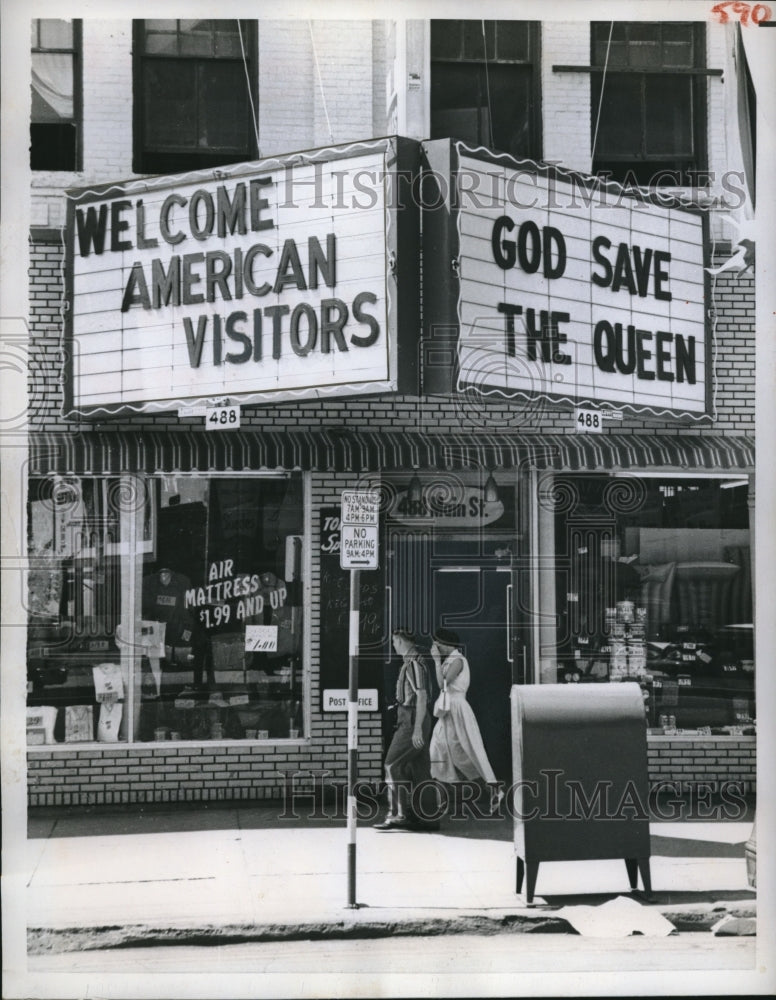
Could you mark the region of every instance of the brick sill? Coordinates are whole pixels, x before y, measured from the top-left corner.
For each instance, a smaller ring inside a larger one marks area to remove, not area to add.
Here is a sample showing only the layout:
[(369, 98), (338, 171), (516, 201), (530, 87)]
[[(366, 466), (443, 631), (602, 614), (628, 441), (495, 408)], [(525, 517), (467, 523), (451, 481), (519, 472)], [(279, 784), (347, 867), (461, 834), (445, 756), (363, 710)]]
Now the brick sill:
[(731, 740), (756, 743), (756, 734), (717, 734), (703, 735), (693, 732), (659, 733), (648, 732), (648, 742), (665, 743), (675, 741), (682, 741), (686, 742), (701, 741), (705, 743), (712, 742), (718, 742), (725, 743)]
[(176, 741), (168, 740), (141, 742), (77, 742), (31, 745), (26, 747), (28, 754), (75, 751), (150, 750), (161, 748), (173, 748), (177, 749), (191, 747), (205, 748), (224, 747), (234, 747), (241, 748), (258, 746), (266, 748), (306, 746), (312, 742), (310, 738), (298, 737), (300, 738), (279, 738), (263, 740), (253, 739), (185, 740)]

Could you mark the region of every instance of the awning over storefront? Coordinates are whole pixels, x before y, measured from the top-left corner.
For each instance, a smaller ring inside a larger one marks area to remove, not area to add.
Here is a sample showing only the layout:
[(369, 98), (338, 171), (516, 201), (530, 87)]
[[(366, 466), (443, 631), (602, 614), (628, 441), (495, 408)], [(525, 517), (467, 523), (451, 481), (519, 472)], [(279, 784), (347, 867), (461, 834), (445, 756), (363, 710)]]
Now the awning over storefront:
[(520, 433), (468, 434), (355, 430), (331, 428), (318, 430), (195, 432), (80, 432), (72, 434), (39, 434), (30, 437), (30, 470), (35, 476), (49, 473), (116, 474), (123, 472), (214, 472), (285, 469), (346, 472), (387, 471), (418, 468), (461, 469), (537, 468), (564, 471), (623, 471), (680, 470), (753, 472), (754, 468), (754, 440), (749, 437), (716, 437), (696, 435), (551, 435)]

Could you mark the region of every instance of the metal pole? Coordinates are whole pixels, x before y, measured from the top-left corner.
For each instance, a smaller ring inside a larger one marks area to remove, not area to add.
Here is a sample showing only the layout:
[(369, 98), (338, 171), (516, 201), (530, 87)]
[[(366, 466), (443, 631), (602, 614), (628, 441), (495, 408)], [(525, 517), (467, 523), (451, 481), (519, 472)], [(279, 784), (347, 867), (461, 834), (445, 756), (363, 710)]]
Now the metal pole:
[(358, 658), (360, 570), (351, 569), (350, 574), (349, 668), (348, 733), (348, 786), (347, 809), (348, 851), (348, 907), (356, 908), (356, 842), (357, 824), (355, 791), (358, 774), (357, 748), (358, 744)]

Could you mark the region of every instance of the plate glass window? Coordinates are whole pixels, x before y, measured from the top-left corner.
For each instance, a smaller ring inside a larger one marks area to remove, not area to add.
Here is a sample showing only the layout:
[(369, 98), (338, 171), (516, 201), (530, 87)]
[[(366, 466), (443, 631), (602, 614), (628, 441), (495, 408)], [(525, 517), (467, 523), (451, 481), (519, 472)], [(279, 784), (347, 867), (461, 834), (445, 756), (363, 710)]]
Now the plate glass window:
[(301, 475), (240, 477), (126, 476), (118, 477), (54, 476), (30, 481), (29, 523), (27, 735), (29, 745), (65, 743), (289, 739), (304, 737), (303, 604), (303, 484)]
[(73, 171), (80, 168), (80, 83), (81, 21), (53, 19), (33, 19), (31, 23), (31, 50), (32, 94), (30, 134), (31, 166), (33, 170)]
[(720, 735), (751, 731), (755, 717), (752, 576), (752, 559), (747, 478), (612, 477), (591, 475), (557, 477), (553, 486), (565, 502), (555, 515), (555, 596), (558, 625), (556, 655), (543, 663), (543, 681), (592, 684), (635, 680), (642, 688), (650, 727), (673, 725), (691, 733)]

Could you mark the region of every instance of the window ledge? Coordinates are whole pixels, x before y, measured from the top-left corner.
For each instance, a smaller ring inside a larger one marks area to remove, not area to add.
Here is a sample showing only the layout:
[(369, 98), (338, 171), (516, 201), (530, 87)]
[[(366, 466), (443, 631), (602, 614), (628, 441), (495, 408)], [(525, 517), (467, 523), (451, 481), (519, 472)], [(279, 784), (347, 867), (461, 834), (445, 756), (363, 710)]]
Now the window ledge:
[(128, 751), (148, 750), (152, 751), (161, 747), (166, 748), (184, 749), (189, 747), (206, 748), (227, 746), (232, 747), (258, 746), (265, 748), (296, 746), (303, 746), (311, 744), (311, 737), (284, 738), (276, 737), (268, 739), (226, 738), (215, 740), (168, 740), (137, 742), (80, 742), (27, 745), (26, 749), (29, 754), (34, 755), (51, 752), (56, 753), (70, 752), (127, 750)]
[(703, 735), (693, 731), (678, 731), (674, 733), (656, 733), (648, 730), (648, 742), (652, 742), (664, 744), (678, 741), (687, 742), (700, 741), (704, 743), (715, 742), (726, 742), (732, 740), (754, 743), (756, 742), (756, 733), (742, 734), (734, 734), (734, 733)]

